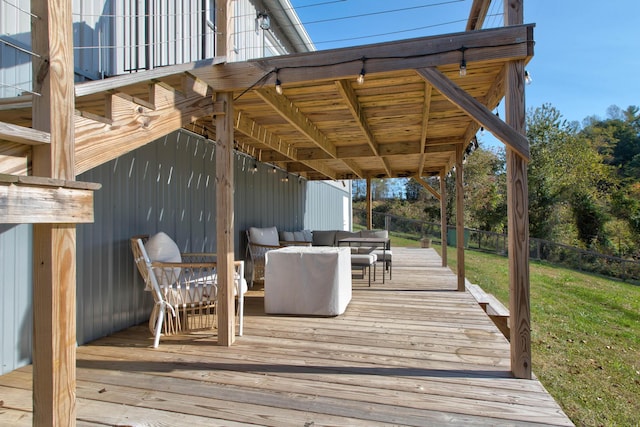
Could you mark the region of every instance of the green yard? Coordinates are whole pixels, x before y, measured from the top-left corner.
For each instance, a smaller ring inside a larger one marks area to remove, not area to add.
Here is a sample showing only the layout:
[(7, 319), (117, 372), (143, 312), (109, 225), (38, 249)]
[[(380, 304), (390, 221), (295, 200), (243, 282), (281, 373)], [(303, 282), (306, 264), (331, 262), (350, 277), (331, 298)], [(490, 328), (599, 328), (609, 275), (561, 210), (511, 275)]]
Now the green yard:
[[(532, 262), (530, 266), (533, 371), (547, 389), (561, 405), (567, 414), (577, 426), (640, 426), (640, 286), (543, 264)], [(465, 251), (466, 276), (470, 281), (482, 287), (485, 292), (492, 293), (508, 307), (508, 271), (507, 258), (473, 251)], [(448, 256), (450, 267), (456, 268), (456, 248), (449, 248)], [(434, 246), (440, 253), (441, 246)]]

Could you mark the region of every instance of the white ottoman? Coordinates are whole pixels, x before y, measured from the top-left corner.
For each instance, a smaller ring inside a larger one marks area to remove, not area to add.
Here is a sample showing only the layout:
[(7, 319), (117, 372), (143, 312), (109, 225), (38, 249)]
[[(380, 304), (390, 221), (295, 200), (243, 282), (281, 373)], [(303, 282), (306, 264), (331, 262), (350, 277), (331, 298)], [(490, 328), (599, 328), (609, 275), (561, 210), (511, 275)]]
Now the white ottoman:
[(264, 292), (265, 312), (269, 314), (291, 314), (304, 315), (335, 316), (343, 313), (352, 297), (351, 262), (350, 249), (346, 247), (305, 247), (293, 246), (270, 251), (266, 255)]

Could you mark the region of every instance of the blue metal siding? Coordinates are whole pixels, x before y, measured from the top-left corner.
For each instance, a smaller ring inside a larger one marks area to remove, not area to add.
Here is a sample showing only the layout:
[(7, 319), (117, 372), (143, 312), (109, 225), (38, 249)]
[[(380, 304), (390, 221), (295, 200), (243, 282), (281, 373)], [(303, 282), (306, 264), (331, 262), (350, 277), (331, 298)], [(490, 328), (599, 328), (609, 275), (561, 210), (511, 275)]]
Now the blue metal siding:
[[(81, 175), (78, 180), (102, 183), (102, 188), (95, 193), (95, 223), (77, 225), (77, 342), (82, 344), (147, 320), (153, 304), (151, 295), (143, 290), (143, 285), (133, 263), (129, 242), (131, 235), (150, 234), (163, 230), (173, 237), (182, 251), (216, 251), (215, 149), (213, 142), (185, 131), (178, 131)], [(285, 183), (286, 172), (279, 170), (274, 174), (270, 165), (258, 164), (258, 172), (251, 172), (254, 161), (237, 152), (234, 156), (235, 250), (237, 258), (244, 258), (246, 244), (245, 231), (250, 226), (276, 226), (280, 229), (293, 231), (305, 228), (342, 228), (342, 199), (346, 193), (344, 188), (323, 183), (311, 183), (292, 175)], [(0, 286), (3, 324), (0, 328), (2, 341), (2, 374), (30, 363), (32, 324), (31, 304), (32, 298), (32, 227), (24, 226), (0, 226)]]
[[(339, 230), (346, 229), (350, 230), (352, 226), (351, 215), (351, 189), (350, 182), (345, 181), (345, 185), (339, 184), (333, 182), (315, 181), (308, 183), (308, 189), (305, 203), (304, 218), (304, 228), (314, 230)], [(343, 204), (348, 202), (348, 218), (345, 218), (343, 212)]]
[(8, 225), (0, 224), (0, 319), (2, 323), (0, 327), (0, 374), (6, 373), (20, 366), (30, 363), (32, 343), (32, 285), (32, 274), (33, 266), (31, 244), (33, 237), (31, 225)]

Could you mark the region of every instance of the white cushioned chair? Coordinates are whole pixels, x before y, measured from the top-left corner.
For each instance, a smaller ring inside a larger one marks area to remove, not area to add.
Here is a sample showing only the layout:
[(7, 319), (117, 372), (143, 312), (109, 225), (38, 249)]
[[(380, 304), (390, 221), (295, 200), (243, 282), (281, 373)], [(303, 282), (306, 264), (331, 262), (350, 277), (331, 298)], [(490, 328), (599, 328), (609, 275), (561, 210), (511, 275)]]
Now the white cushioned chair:
[[(217, 266), (215, 253), (187, 253), (181, 254), (175, 242), (165, 233), (161, 232), (149, 238), (145, 236), (133, 236), (130, 241), (136, 265), (145, 283), (145, 289), (153, 293), (155, 305), (149, 320), (149, 326), (154, 338), (154, 349), (159, 345), (160, 336), (163, 332), (167, 335), (190, 329), (212, 328), (216, 326), (215, 313), (218, 292), (217, 283)], [(244, 278), (244, 261), (235, 261), (235, 295), (238, 299), (239, 335), (243, 334), (243, 324), (244, 294), (247, 290), (247, 284)]]

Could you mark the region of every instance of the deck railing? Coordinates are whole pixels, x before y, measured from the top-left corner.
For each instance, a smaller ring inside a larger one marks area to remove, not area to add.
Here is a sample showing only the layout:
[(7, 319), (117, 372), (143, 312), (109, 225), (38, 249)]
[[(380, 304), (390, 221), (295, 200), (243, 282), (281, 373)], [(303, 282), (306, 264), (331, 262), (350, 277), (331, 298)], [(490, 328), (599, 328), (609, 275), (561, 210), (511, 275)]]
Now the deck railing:
[[(530, 238), (529, 247), (530, 259), (543, 261), (580, 271), (598, 274), (619, 279), (636, 284), (640, 284), (640, 261), (602, 254), (542, 239)], [(435, 242), (441, 244), (441, 223), (436, 223), (411, 219), (387, 213), (373, 212), (373, 222), (374, 228), (383, 228), (387, 230), (393, 235), (417, 241), (424, 237), (430, 238)], [(467, 228), (465, 228), (465, 248), (475, 250), (494, 253), (503, 256), (508, 256), (508, 242), (506, 234)], [(365, 226), (366, 215), (363, 209), (353, 209), (353, 225)], [(456, 228), (450, 225), (447, 229), (447, 245), (456, 246)]]

